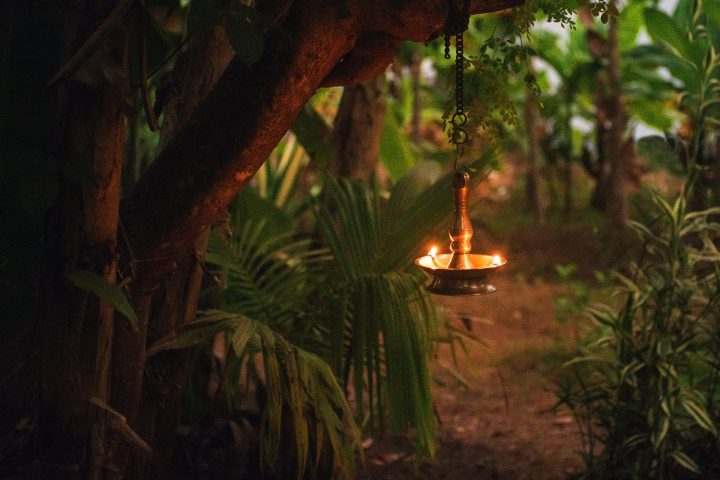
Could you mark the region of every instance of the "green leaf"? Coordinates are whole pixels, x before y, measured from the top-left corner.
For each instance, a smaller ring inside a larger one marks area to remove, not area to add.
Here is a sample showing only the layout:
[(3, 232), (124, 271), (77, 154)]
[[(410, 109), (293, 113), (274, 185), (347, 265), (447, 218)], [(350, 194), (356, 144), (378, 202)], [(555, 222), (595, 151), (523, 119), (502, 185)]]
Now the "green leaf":
[(396, 181), (412, 167), (416, 162), (416, 157), (393, 112), (389, 110), (385, 116), (380, 148), (380, 160), (387, 170), (393, 180)]
[(659, 130), (664, 131), (671, 129), (675, 123), (674, 112), (670, 109), (675, 108), (667, 102), (660, 100), (651, 100), (640, 96), (639, 98), (630, 100), (627, 105), (627, 110), (629, 114), (646, 124)]
[(706, 409), (688, 398), (682, 398), (682, 404), (685, 409), (700, 427), (709, 432), (717, 435), (717, 429), (709, 415)]
[(233, 14), (229, 20), (225, 30), (229, 41), (239, 59), (246, 65), (250, 66), (257, 62), (262, 56), (264, 51), (264, 43), (262, 35), (257, 29), (254, 24), (249, 21), (246, 14)]
[(624, 48), (635, 45), (636, 39), (643, 23), (643, 3), (639, 2), (634, 3), (629, 3), (622, 11), (620, 15), (619, 28), (619, 43)]
[(699, 468), (696, 462), (683, 452), (679, 451), (671, 452), (671, 457), (680, 465), (684, 468), (694, 473), (698, 474), (702, 473)]
[(660, 422), (659, 428), (654, 432), (653, 437), (653, 445), (657, 448), (662, 444), (668, 433), (670, 425), (670, 420), (667, 416), (663, 416)]
[(289, 234), (293, 225), (289, 217), (270, 200), (260, 196), (255, 189), (246, 188), (238, 194), (232, 205), (231, 210), (234, 212), (241, 212), (238, 216), (233, 215), (231, 227), (234, 233), (241, 232), (246, 225), (251, 224), (262, 231), (262, 237), (271, 238)]
[(251, 319), (246, 318), (238, 324), (232, 335), (232, 343), (235, 354), (239, 357), (243, 355), (250, 339), (252, 338), (256, 331), (255, 324)]
[[(644, 71), (651, 71), (658, 67), (665, 67), (669, 70), (673, 77), (677, 79), (684, 85), (686, 90), (695, 91), (700, 87), (700, 80), (698, 71), (694, 64), (670, 48), (664, 48), (659, 41), (657, 45), (641, 45), (624, 52), (622, 56), (626, 57), (628, 62), (632, 62), (637, 66), (642, 66)], [(627, 65), (624, 70), (628, 71)]]
[(244, 317), (219, 311), (200, 312), (200, 319), (187, 323), (163, 336), (148, 348), (146, 353), (149, 357), (162, 351), (169, 350), (185, 349), (208, 341), (218, 333), (229, 330), (237, 323), (238, 319)]
[(76, 287), (93, 294), (112, 307), (128, 319), (133, 330), (137, 332), (139, 330), (138, 319), (130, 304), (122, 291), (117, 285), (109, 283), (101, 276), (91, 271), (79, 270), (64, 274), (65, 278)]
[(713, 23), (716, 29), (720, 29), (720, 4), (716, 1), (711, 0), (707, 0), (703, 3), (703, 7), (708, 17), (709, 21)]
[(666, 47), (676, 52), (681, 56), (687, 59), (693, 58), (688, 40), (670, 16), (660, 10), (652, 8), (647, 8), (644, 10), (645, 18), (645, 24), (649, 34), (657, 42), (664, 43)]

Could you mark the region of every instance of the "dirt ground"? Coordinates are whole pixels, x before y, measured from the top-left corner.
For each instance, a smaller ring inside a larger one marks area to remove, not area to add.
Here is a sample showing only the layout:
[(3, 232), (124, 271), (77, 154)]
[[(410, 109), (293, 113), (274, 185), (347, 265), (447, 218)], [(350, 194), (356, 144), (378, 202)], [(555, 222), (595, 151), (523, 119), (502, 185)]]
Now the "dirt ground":
[[(544, 282), (532, 284), (518, 281), (501, 274), (496, 278), (497, 292), (488, 296), (439, 299), (450, 317), (471, 327), (471, 333), (483, 342), (468, 342), (468, 354), (458, 353), (458, 365), (454, 366), (450, 348), (441, 346), (433, 365), (435, 381), (434, 396), (440, 425), (437, 458), (415, 468), (409, 442), (402, 438), (377, 438), (367, 451), (366, 479), (535, 479), (557, 479), (575, 471), (580, 466), (579, 443), (574, 422), (567, 412), (552, 412), (555, 402), (553, 378), (563, 361), (572, 355), (574, 345), (570, 328), (561, 326), (554, 318), (554, 298), (562, 287)], [(468, 383), (465, 387), (451, 370), (455, 371)]]

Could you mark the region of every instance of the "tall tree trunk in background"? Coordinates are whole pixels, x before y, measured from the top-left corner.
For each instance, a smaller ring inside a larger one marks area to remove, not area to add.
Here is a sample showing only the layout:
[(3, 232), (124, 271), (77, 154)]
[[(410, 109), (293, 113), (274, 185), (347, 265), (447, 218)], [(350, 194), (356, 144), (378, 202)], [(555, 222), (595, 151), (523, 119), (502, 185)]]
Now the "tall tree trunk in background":
[[(88, 403), (91, 396), (107, 402), (114, 309), (96, 297), (70, 285), (63, 275), (74, 270), (90, 271), (102, 276), (107, 283), (115, 284), (117, 269), (117, 233), (122, 165), (125, 139), (125, 121), (123, 100), (127, 87), (123, 78), (113, 78), (109, 83), (87, 84), (72, 80), (63, 82), (58, 91), (57, 118), (52, 147), (53, 157), (57, 164), (59, 193), (47, 221), (39, 316), (43, 332), (39, 454), (41, 458), (37, 474), (43, 478), (97, 478), (103, 466), (103, 452), (106, 429), (106, 411)], [(90, 34), (98, 21), (106, 16), (116, 3), (108, 0), (78, 0), (66, 6), (63, 36), (63, 55), (66, 60)], [(126, 71), (127, 55), (127, 38), (119, 27), (110, 36), (106, 48), (96, 54), (108, 56), (99, 60), (119, 71)], [(78, 181), (78, 172), (93, 172), (94, 182)], [(127, 319), (118, 316), (118, 322), (128, 324)]]
[(528, 160), (527, 183), (527, 197), (529, 207), (537, 224), (543, 224), (545, 221), (545, 207), (541, 189), (542, 188), (541, 177), (540, 142), (541, 126), (538, 121), (537, 116), (537, 104), (532, 92), (528, 89), (526, 93), (526, 97), (524, 107), (524, 116), (526, 132), (528, 140), (527, 151)]
[(409, 66), (411, 77), (412, 99), (411, 135), (413, 142), (417, 145), (420, 140), (420, 131), (422, 104), (421, 93), (421, 54), (419, 46), (415, 46), (411, 57)]
[(571, 157), (572, 153), (568, 151), (562, 158), (563, 191), (563, 210), (565, 215), (567, 216), (573, 211), (573, 197), (572, 186), (573, 182), (572, 161)]
[[(138, 433), (152, 446), (154, 453), (152, 460), (148, 463), (143, 456), (133, 456), (128, 467), (127, 478), (161, 480), (169, 477), (174, 442), (168, 441), (174, 437), (182, 407), (182, 389), (187, 382), (192, 364), (191, 351), (168, 351), (147, 359), (143, 384), (143, 395), (136, 424)], [(177, 59), (166, 94), (160, 149), (172, 139), (180, 128), (210, 91), (229, 63), (234, 53), (221, 27), (216, 27), (213, 31), (193, 38)], [(184, 323), (194, 320), (201, 289), (203, 265), (209, 237), (209, 229), (201, 234), (186, 254), (178, 258), (176, 270), (158, 289), (153, 295), (149, 324), (148, 342), (150, 343)]]
[(627, 127), (627, 118), (623, 105), (620, 65), (619, 20), (617, 16), (610, 15), (608, 36), (605, 40), (594, 28), (591, 15), (586, 11), (582, 11), (580, 17), (588, 29), (587, 34), (589, 51), (596, 61), (607, 64), (598, 73), (595, 82), (595, 92), (596, 154), (594, 160), (590, 151), (586, 148), (581, 159), (587, 172), (597, 181), (591, 202), (592, 206), (604, 212), (612, 228), (619, 231), (625, 223), (627, 214), (626, 179), (629, 170), (628, 166), (633, 160), (633, 142), (625, 142), (623, 138)]
[(608, 218), (614, 229), (621, 229), (625, 224), (627, 213), (627, 203), (625, 181), (627, 164), (632, 160), (623, 147), (623, 138), (627, 125), (627, 120), (622, 103), (622, 91), (620, 65), (619, 20), (617, 16), (610, 16), (610, 21), (608, 37), (608, 46), (607, 89), (605, 101), (605, 107), (609, 124), (606, 149), (610, 169), (609, 173), (606, 203)]
[(361, 84), (344, 87), (343, 93), (334, 123), (333, 136), (333, 146), (332, 171), (338, 175), (368, 181), (372, 178), (378, 164), (380, 147), (386, 107), (384, 95), (385, 89), (385, 76), (382, 74)]
[(574, 207), (573, 194), (573, 167), (572, 130), (570, 123), (572, 108), (570, 99), (566, 99), (564, 105), (566, 122), (563, 126), (567, 137), (567, 142), (561, 150), (562, 154), (562, 164), (563, 196), (563, 210), (566, 217), (570, 215)]

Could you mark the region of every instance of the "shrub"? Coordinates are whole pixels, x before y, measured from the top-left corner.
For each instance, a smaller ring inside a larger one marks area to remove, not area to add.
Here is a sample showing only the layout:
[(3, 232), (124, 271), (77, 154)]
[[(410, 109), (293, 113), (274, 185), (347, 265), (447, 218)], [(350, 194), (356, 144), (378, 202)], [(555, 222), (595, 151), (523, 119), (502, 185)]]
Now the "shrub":
[(632, 222), (632, 226), (642, 240), (642, 252), (637, 263), (630, 266), (628, 275), (615, 274), (619, 282), (615, 292), (625, 300), (618, 309), (605, 304), (590, 310), (590, 314), (600, 327), (601, 337), (570, 363), (573, 373), (559, 387), (559, 405), (570, 407), (581, 431), (585, 469), (577, 478), (616, 479), (720, 478), (720, 461), (718, 445), (720, 366), (720, 333), (718, 329), (720, 290), (720, 255), (716, 246), (718, 225), (712, 218), (720, 212), (720, 208), (687, 213), (685, 199), (681, 196), (671, 205), (658, 195), (653, 195), (653, 207), (641, 222)]

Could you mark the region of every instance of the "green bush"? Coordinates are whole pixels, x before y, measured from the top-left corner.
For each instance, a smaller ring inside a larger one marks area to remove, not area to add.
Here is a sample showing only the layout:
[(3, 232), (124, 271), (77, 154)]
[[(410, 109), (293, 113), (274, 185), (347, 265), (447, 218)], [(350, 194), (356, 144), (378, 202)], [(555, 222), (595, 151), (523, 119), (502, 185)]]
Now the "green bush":
[(445, 221), (452, 207), (448, 175), (433, 183), (420, 167), (405, 174), (386, 195), (373, 187), (343, 179), (326, 178), (325, 193), (312, 202), (317, 228), (314, 236), (292, 231), (277, 236), (285, 222), (273, 221), (277, 207), (257, 196), (243, 198), (243, 205), (253, 205), (264, 213), (255, 216), (250, 208), (232, 213), (227, 228), (237, 233), (226, 238), (212, 235), (207, 259), (224, 287), (212, 310), (200, 311), (199, 318), (164, 337), (150, 347), (149, 355), (165, 350), (207, 345), (220, 334), (225, 350), (219, 370), (228, 411), (239, 411), (243, 400), (261, 390), (260, 457), (266, 471), (284, 478), (354, 478), (356, 457), (361, 455), (359, 426), (383, 426), (386, 420), (395, 431), (412, 431), (418, 457), (432, 457), (435, 451), (436, 421), (433, 413), (428, 366), (433, 343), (438, 340), (439, 317), (425, 287), (426, 275), (411, 262), (430, 234)]
[(720, 451), (718, 444), (718, 426), (720, 422), (720, 334), (720, 256), (716, 244), (719, 225), (712, 218), (720, 213), (720, 208), (687, 213), (684, 197), (679, 197), (672, 206), (658, 195), (653, 195), (653, 208), (641, 222), (633, 222), (632, 226), (642, 240), (642, 252), (638, 263), (630, 266), (628, 275), (615, 274), (619, 282), (615, 292), (625, 300), (620, 308), (604, 305), (589, 310), (603, 334), (580, 356), (569, 363), (573, 373), (559, 387), (559, 404), (569, 407), (574, 414), (581, 432), (585, 470), (577, 478), (594, 479), (616, 479), (720, 478)]

